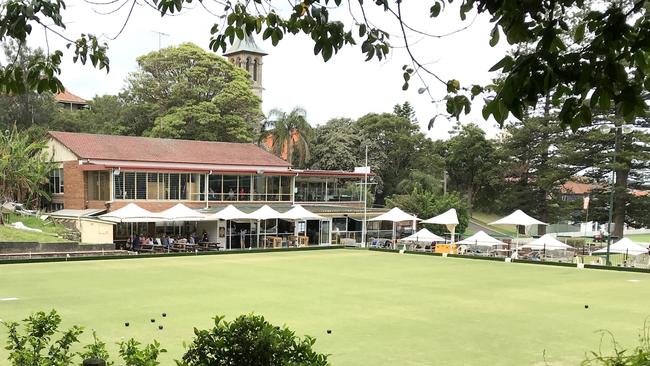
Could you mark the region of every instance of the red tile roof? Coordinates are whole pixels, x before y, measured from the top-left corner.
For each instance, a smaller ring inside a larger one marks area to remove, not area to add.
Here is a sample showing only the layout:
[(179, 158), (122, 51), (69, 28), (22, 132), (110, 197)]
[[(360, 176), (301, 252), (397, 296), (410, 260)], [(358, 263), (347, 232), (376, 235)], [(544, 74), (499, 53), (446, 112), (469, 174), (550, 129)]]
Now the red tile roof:
[(572, 181), (568, 181), (561, 186), (561, 191), (562, 193), (585, 194), (590, 193), (593, 189), (593, 185), (591, 184)]
[(49, 131), (50, 135), (69, 149), (81, 159), (115, 160), (124, 161), (155, 162), (221, 165), (235, 165), (289, 167), (288, 163), (272, 154), (253, 144), (247, 143), (236, 143), (153, 138), (129, 136), (121, 136)]
[(62, 92), (58, 93), (55, 96), (55, 100), (58, 102), (64, 103), (79, 104), (87, 105), (89, 103), (84, 99), (79, 97), (67, 91)]

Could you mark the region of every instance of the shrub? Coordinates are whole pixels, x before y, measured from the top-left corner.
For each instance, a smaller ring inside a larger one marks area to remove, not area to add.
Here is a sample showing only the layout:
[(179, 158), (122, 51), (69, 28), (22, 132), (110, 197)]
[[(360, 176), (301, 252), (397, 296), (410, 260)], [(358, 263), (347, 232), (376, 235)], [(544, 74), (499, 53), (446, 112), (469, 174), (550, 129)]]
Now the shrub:
[[(24, 335), (21, 331), (20, 324), (16, 322), (5, 323), (8, 330), (8, 336), (6, 349), (10, 351), (9, 358), (11, 365), (18, 366), (28, 365), (33, 366), (48, 366), (71, 365), (75, 354), (70, 350), (72, 345), (79, 342), (78, 338), (83, 332), (82, 327), (74, 326), (67, 330), (60, 332), (58, 328), (61, 322), (61, 317), (53, 310), (48, 313), (38, 312), (23, 320)], [(61, 335), (58, 339), (53, 341), (54, 335)]]
[[(566, 244), (575, 248), (579, 248), (583, 247), (587, 245), (587, 242), (585, 238), (566, 238)], [(565, 241), (564, 239), (560, 239), (561, 241)]]
[(634, 348), (630, 350), (622, 349), (610, 332), (602, 331), (603, 338), (609, 335), (612, 345), (612, 350), (611, 355), (605, 355), (600, 348), (598, 352), (591, 352), (581, 364), (583, 366), (645, 366), (650, 365), (650, 327), (646, 321), (641, 334), (639, 344)]
[[(61, 317), (54, 309), (47, 313), (41, 311), (33, 314), (22, 321), (22, 328), (19, 322), (8, 322), (4, 323), (8, 330), (7, 344), (5, 348), (9, 351), (9, 360), (12, 366), (63, 366), (78, 365), (82, 361), (75, 360), (77, 355), (82, 360), (93, 358), (105, 360), (107, 365), (111, 365), (105, 343), (99, 340), (93, 330), (94, 342), (83, 347), (83, 352), (77, 353), (71, 352), (71, 348), (79, 342), (79, 337), (83, 332), (83, 328), (76, 326), (64, 331), (58, 329), (61, 323)], [(133, 339), (118, 343), (121, 357), (124, 362), (123, 366), (159, 366), (157, 359), (160, 353), (165, 352), (156, 341), (152, 344), (140, 348), (141, 344)], [(57, 335), (58, 339), (52, 340)]]
[(272, 325), (261, 316), (252, 314), (240, 316), (231, 322), (225, 321), (223, 317), (218, 316), (214, 318), (216, 324), (212, 329), (204, 330), (194, 329), (195, 338), (187, 350), (181, 361), (177, 361), (177, 365), (182, 366), (322, 366), (328, 365), (327, 356), (316, 352), (312, 348), (316, 340), (308, 336), (301, 340), (294, 332), (283, 326), (282, 328)]

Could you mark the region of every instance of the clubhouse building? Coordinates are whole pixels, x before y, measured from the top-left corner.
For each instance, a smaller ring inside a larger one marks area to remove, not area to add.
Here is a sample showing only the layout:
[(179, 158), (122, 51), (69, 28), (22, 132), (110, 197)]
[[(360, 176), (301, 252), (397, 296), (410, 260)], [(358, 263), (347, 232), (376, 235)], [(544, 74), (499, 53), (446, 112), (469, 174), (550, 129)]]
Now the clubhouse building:
[[(267, 204), (279, 212), (285, 212), (297, 203), (324, 219), (292, 222), (279, 219), (265, 220), (261, 223), (237, 220), (226, 227), (224, 220), (174, 223), (156, 222), (136, 224), (136, 231), (144, 235), (161, 236), (166, 233), (176, 233), (184, 235), (195, 232), (208, 234), (210, 241), (225, 244), (227, 239), (232, 248), (245, 248), (254, 246), (254, 237), (259, 231), (267, 235), (280, 237), (292, 233), (296, 228), (303, 236), (307, 236), (309, 245), (360, 243), (361, 239), (364, 200), (363, 193), (364, 172), (309, 170), (295, 169), (282, 159), (253, 144), (102, 135), (53, 131), (49, 133), (48, 149), (52, 159), (57, 165), (50, 178), (49, 188), (52, 198), (45, 208), (55, 217), (86, 218), (96, 220), (99, 215), (117, 210), (131, 203), (153, 212), (160, 212), (180, 203), (204, 213), (217, 212), (231, 204), (247, 214)], [(125, 240), (133, 228), (128, 224), (118, 224), (113, 227), (112, 239), (117, 241)], [(368, 209), (369, 218), (385, 210)]]

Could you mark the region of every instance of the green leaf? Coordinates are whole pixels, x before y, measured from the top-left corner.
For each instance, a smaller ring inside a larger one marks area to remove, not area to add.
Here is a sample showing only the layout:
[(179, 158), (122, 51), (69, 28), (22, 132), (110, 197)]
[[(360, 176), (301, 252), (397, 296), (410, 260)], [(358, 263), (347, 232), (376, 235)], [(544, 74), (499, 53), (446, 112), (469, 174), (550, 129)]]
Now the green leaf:
[(491, 38), (489, 43), (491, 47), (493, 47), (497, 45), (499, 40), (499, 34), (498, 25), (495, 25), (491, 32)]
[(440, 3), (438, 2), (436, 2), (430, 9), (430, 17), (437, 17), (440, 13), (442, 8)]
[(511, 56), (506, 56), (489, 69), (490, 73), (507, 67), (511, 67), (512, 66), (514, 62)]
[(575, 43), (580, 43), (584, 40), (585, 30), (585, 23), (583, 22), (581, 22), (576, 28), (574, 36), (574, 39)]

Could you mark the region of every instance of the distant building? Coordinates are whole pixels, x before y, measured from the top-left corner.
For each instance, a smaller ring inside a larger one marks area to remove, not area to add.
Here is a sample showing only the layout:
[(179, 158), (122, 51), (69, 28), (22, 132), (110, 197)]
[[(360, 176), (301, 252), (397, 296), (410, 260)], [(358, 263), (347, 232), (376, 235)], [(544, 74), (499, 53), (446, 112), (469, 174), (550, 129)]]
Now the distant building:
[(253, 84), (252, 88), (256, 95), (262, 98), (263, 86), (262, 87), (263, 57), (268, 54), (258, 46), (253, 38), (245, 35), (245, 38), (241, 40), (237, 38), (235, 40), (231, 47), (223, 54), (230, 62), (239, 67), (244, 69), (250, 74)]
[[(300, 226), (310, 245), (342, 243), (342, 238), (356, 244), (361, 241), (364, 196), (360, 184), (364, 178), (364, 173), (344, 171), (305, 170), (295, 169), (285, 161), (251, 143), (234, 143), (88, 134), (84, 133), (50, 132), (49, 153), (58, 168), (53, 171), (50, 186), (53, 209), (80, 212), (91, 209), (96, 213), (113, 211), (132, 202), (148, 210), (159, 212), (180, 203), (192, 208), (215, 212), (231, 204), (246, 212), (250, 212), (266, 204), (283, 213), (297, 203), (324, 218), (320, 220), (305, 220)], [(255, 222), (237, 222), (227, 229), (234, 247), (244, 247), (240, 234), (250, 240), (250, 235), (258, 230)], [(282, 220), (266, 220), (265, 235), (272, 236), (290, 232), (289, 222)], [(205, 229), (220, 242), (225, 242), (225, 237), (216, 235), (220, 229), (226, 230), (226, 222), (202, 223), (200, 229)], [(149, 223), (140, 229), (159, 236), (168, 227)], [(129, 234), (129, 225), (117, 224), (114, 238), (123, 239)], [(372, 216), (387, 211), (382, 209), (368, 209)]]
[(84, 109), (88, 106), (88, 102), (84, 99), (68, 91), (63, 91), (55, 95), (55, 99), (60, 106), (72, 110), (79, 110)]
[(589, 196), (594, 188), (593, 184), (575, 181), (566, 181), (560, 188), (561, 197), (562, 201), (573, 202), (584, 199), (584, 198)]

